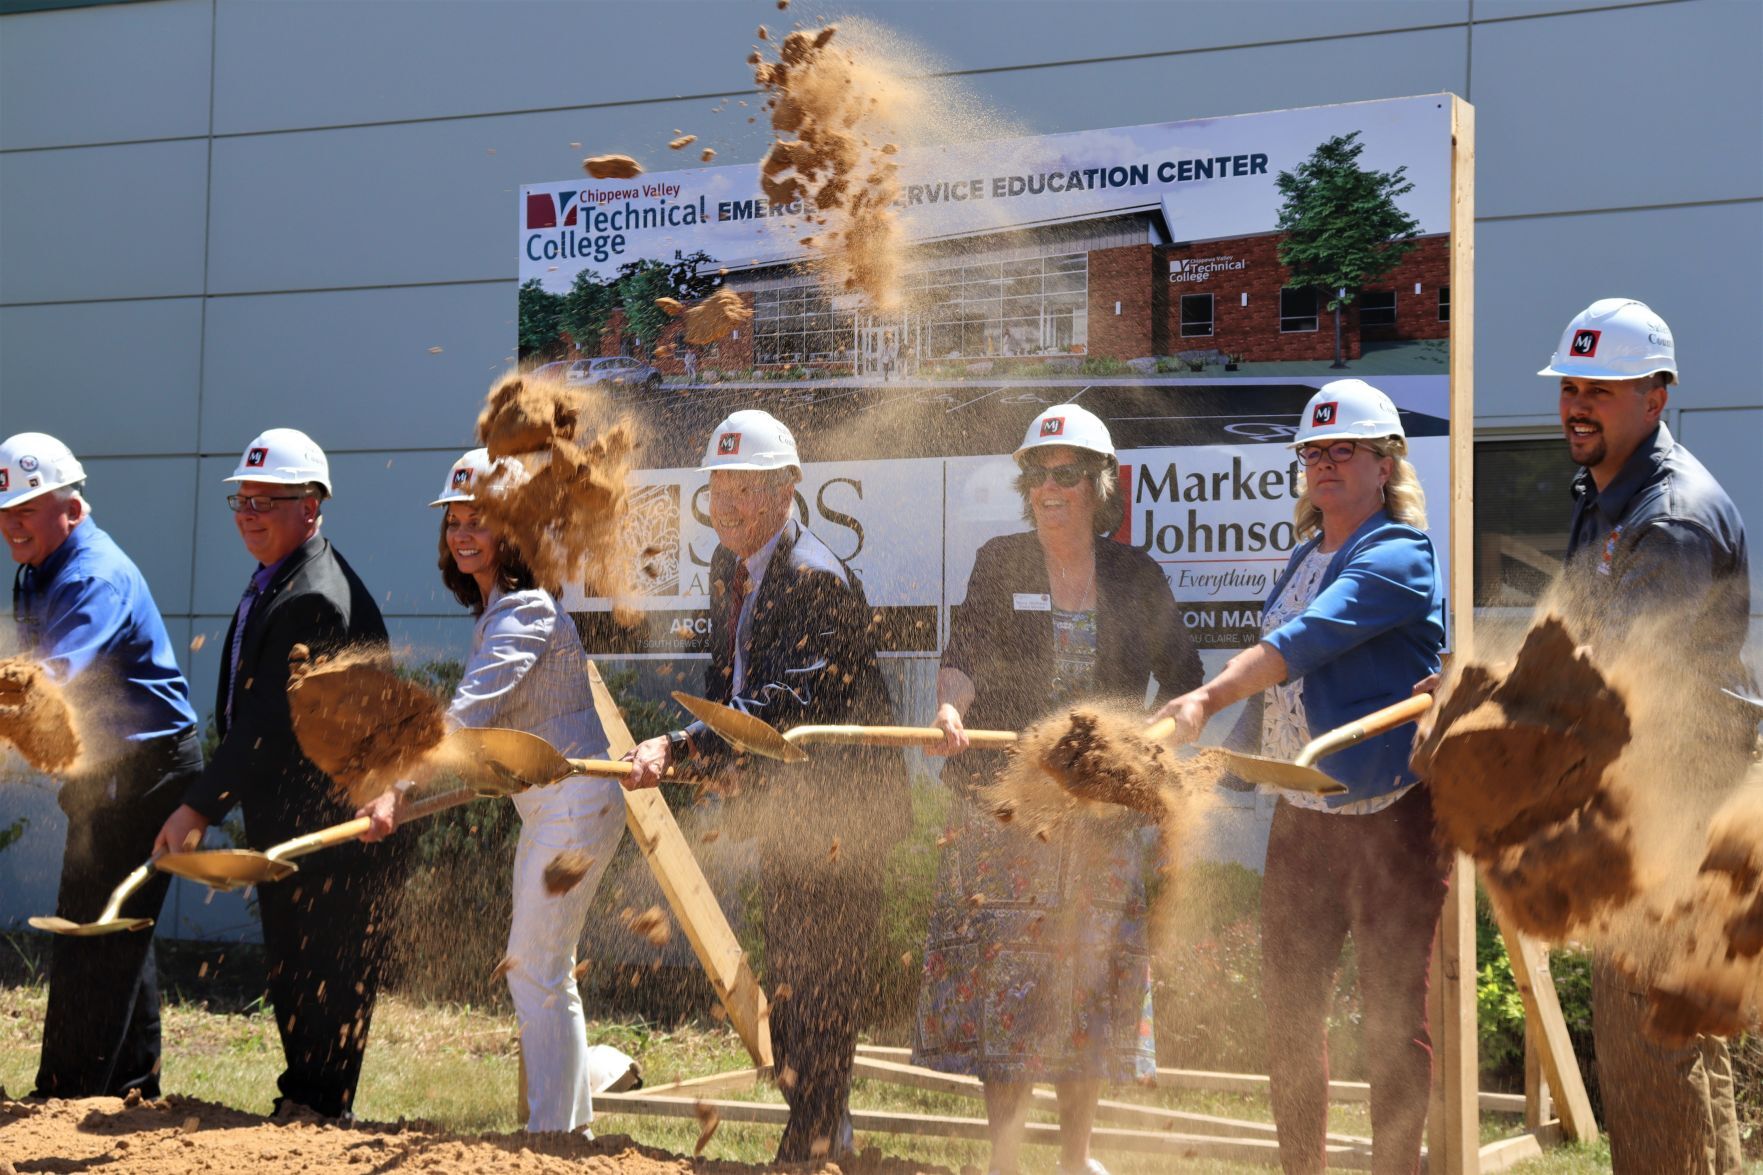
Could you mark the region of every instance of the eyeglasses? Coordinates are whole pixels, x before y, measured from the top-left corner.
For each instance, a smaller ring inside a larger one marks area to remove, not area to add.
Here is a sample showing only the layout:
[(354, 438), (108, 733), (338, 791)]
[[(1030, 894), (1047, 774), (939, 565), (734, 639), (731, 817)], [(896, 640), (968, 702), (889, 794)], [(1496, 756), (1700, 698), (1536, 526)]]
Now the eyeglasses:
[(275, 502), (299, 500), (306, 495), (250, 495), (228, 494), (225, 499), (229, 507), (234, 513), (248, 510), (253, 513), (266, 513), (272, 510)]
[(1076, 463), (1054, 467), (1035, 465), (1029, 465), (1024, 468), (1021, 475), (1023, 484), (1029, 488), (1038, 487), (1051, 477), (1057, 486), (1064, 488), (1071, 488), (1079, 484), (1089, 476), (1088, 472)]
[(1360, 446), (1356, 441), (1341, 441), (1326, 446), (1312, 445), (1300, 448), (1296, 454), (1298, 462), (1306, 467), (1314, 466), (1326, 457), (1328, 461), (1338, 465), (1351, 460)]

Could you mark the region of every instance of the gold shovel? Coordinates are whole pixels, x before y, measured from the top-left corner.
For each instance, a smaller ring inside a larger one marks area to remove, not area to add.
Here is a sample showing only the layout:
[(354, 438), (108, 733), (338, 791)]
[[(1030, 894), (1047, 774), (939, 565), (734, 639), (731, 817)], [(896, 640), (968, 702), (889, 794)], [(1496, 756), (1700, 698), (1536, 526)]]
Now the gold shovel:
[(28, 924), (36, 929), (67, 936), (83, 937), (146, 929), (154, 925), (154, 919), (145, 917), (125, 918), (119, 916), (120, 905), (139, 889), (153, 872), (154, 862), (150, 860), (129, 873), (112, 893), (97, 918), (93, 922), (81, 924), (56, 916), (33, 916), (28, 919)]
[[(356, 839), (372, 827), (371, 818), (361, 817), (288, 840), (263, 851), (245, 850), (222, 850), (175, 852), (162, 855), (152, 864), (158, 869), (223, 891), (282, 880), (299, 871), (292, 859)], [(400, 823), (426, 816), (485, 796), (481, 789), (466, 787), (413, 802), (399, 814)], [(499, 796), (511, 793), (499, 790), (487, 794)]]
[[(1378, 734), (1418, 719), (1432, 706), (1434, 699), (1431, 693), (1422, 693), (1408, 698), (1317, 736), (1306, 744), (1292, 762), (1215, 747), (1215, 752), (1226, 759), (1232, 771), (1247, 782), (1322, 795), (1343, 794), (1349, 789), (1313, 765), (1315, 761)], [(1160, 741), (1174, 731), (1173, 719), (1162, 719), (1145, 730), (1146, 737)]]

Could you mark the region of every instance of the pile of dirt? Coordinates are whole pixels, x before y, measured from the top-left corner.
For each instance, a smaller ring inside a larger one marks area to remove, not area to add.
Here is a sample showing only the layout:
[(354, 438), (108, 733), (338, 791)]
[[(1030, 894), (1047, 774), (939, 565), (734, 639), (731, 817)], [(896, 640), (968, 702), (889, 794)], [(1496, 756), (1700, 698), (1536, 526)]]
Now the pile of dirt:
[(1510, 664), (1467, 663), (1442, 692), (1439, 702), (1422, 722), (1411, 764), (1429, 782), (1441, 838), (1483, 864), (1490, 892), (1522, 930), (1555, 942), (1632, 902), (1639, 889), (1628, 803), (1611, 770), (1631, 740), (1630, 708), (1625, 693), (1605, 677), (1557, 614), (1545, 614), (1532, 626)]
[[(0, 1099), (0, 1136), (4, 1142), (0, 1171), (126, 1170), (133, 1175), (182, 1175), (199, 1171), (331, 1172), (436, 1171), (504, 1175), (746, 1175), (771, 1169), (747, 1164), (680, 1156), (636, 1143), (627, 1136), (602, 1134), (593, 1140), (566, 1133), (457, 1134), (426, 1123), (358, 1124), (348, 1129), (310, 1119), (281, 1123), (212, 1103), (176, 1097), (126, 1104), (118, 1098), (17, 1102)], [(944, 1169), (873, 1154), (844, 1168), (880, 1175), (946, 1175)]]
[(34, 661), (24, 657), (0, 659), (0, 746), (9, 741), (34, 769), (51, 774), (68, 771), (76, 764), (81, 751), (81, 741), (74, 725), (72, 712), (60, 688)]
[[(477, 423), (477, 436), (495, 462), (509, 457), (476, 493), (476, 502), (490, 527), (512, 544), (543, 586), (553, 589), (580, 582), (588, 595), (628, 601), (640, 543), (626, 532), (629, 472), (637, 442), (636, 426), (628, 416), (615, 411), (602, 392), (516, 373), (504, 377), (491, 388)], [(626, 604), (614, 613), (628, 623), (636, 618)]]
[(440, 743), (446, 732), (442, 706), (432, 693), (395, 674), (389, 652), (377, 645), (313, 657), (306, 645), (296, 645), (290, 655), (290, 675), (287, 689), (293, 729), (303, 754), (329, 775), (350, 803), (360, 806), (405, 775)]
[(835, 44), (836, 27), (830, 25), (817, 30), (796, 30), (783, 39), (777, 61), (766, 61), (758, 49), (749, 57), (759, 88), (766, 93), (771, 126), (778, 136), (761, 163), (761, 185), (773, 206), (790, 206), (802, 200), (805, 220), (822, 229), (804, 241), (815, 251), (812, 267), (824, 284), (836, 291), (862, 293), (875, 311), (890, 311), (900, 304), (900, 233), (894, 207), (899, 195), (895, 143), (882, 141), (892, 95), (904, 85), (876, 61), (865, 60)]

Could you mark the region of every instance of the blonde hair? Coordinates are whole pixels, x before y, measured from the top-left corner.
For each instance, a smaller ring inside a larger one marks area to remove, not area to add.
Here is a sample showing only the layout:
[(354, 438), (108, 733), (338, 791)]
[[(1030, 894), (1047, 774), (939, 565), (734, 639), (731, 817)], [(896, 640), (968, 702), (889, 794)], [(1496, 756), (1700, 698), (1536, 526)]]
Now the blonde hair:
[[(1380, 458), (1393, 458), (1393, 468), (1383, 487), (1384, 509), (1395, 521), (1421, 529), (1426, 528), (1425, 496), (1415, 468), (1407, 459), (1407, 446), (1404, 438), (1397, 435), (1383, 438), (1358, 442)], [(1306, 484), (1298, 499), (1295, 509), (1295, 527), (1300, 540), (1307, 540), (1322, 531), (1322, 515), (1320, 509), (1312, 502), (1306, 478)]]

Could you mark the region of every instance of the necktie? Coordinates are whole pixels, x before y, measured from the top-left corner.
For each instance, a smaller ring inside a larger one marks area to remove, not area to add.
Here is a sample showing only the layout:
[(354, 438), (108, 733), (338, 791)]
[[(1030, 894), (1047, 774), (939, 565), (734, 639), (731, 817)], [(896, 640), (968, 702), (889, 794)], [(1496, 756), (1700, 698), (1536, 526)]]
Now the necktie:
[(729, 662), (732, 682), (738, 689), (739, 683), (735, 670), (739, 650), (739, 627), (742, 608), (750, 583), (750, 574), (744, 560), (738, 560), (729, 595)]
[(232, 718), (233, 701), (239, 687), (238, 676), (242, 643), (248, 619), (259, 590), (255, 574), (243, 594), (235, 616), (233, 637), (229, 651), (229, 685), (226, 704), (226, 719), (230, 726)]

